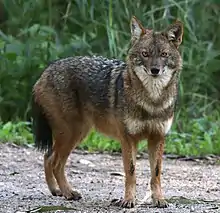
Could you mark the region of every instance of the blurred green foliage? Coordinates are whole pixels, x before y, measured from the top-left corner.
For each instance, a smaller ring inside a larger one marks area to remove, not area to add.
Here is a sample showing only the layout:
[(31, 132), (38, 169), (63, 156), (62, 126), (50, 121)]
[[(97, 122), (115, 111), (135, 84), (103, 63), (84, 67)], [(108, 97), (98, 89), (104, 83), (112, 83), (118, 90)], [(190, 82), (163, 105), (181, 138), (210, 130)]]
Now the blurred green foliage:
[[(220, 3), (216, 0), (209, 0), (205, 1), (197, 0), (151, 0), (147, 1), (139, 0), (135, 1), (129, 0), (114, 1), (110, 0), (46, 0), (18, 0), (2, 0), (0, 6), (0, 116), (0, 120), (4, 123), (13, 121), (30, 119), (30, 98), (33, 85), (49, 62), (55, 59), (68, 56), (97, 54), (109, 57), (125, 58), (130, 38), (129, 24), (131, 16), (135, 15), (147, 28), (163, 29), (177, 18), (184, 22), (184, 39), (181, 48), (184, 64), (180, 87), (180, 102), (177, 112), (176, 120), (170, 136), (168, 137), (167, 150), (173, 153), (190, 152), (193, 146), (196, 154), (201, 154), (207, 151), (220, 153), (220, 114), (220, 37)], [(90, 145), (92, 140), (102, 141), (96, 133), (91, 133), (90, 138), (82, 145), (85, 149)], [(103, 145), (100, 149), (120, 149), (109, 139), (110, 145)], [(95, 149), (103, 143), (99, 142)]]

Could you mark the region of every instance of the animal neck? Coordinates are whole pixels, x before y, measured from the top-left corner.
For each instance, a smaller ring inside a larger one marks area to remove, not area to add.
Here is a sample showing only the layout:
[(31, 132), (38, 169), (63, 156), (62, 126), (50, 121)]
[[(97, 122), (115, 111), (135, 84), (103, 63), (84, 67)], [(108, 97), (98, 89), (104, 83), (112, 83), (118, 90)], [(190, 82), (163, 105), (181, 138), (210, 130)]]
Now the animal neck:
[(126, 73), (124, 85), (125, 85), (125, 91), (129, 100), (136, 105), (138, 105), (142, 107), (147, 111), (154, 114), (155, 113), (159, 113), (156, 111), (160, 111), (164, 108), (167, 108), (175, 105), (175, 102), (177, 94), (178, 72), (174, 73), (169, 79), (160, 78), (156, 79), (153, 79), (146, 77), (146, 79), (142, 79), (136, 74), (138, 73), (128, 69)]

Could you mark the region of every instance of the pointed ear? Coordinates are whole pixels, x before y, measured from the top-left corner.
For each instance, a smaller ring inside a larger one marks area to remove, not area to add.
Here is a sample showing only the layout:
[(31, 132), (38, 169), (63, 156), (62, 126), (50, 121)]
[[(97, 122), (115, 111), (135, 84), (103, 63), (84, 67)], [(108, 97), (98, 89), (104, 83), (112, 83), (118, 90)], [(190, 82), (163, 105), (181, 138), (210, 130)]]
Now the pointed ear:
[(167, 28), (166, 33), (168, 40), (172, 42), (176, 47), (177, 49), (182, 42), (183, 32), (183, 26), (182, 22), (177, 20), (176, 22), (172, 24)]
[(136, 39), (139, 39), (141, 36), (142, 35), (146, 33), (146, 32), (145, 28), (141, 25), (140, 21), (134, 16), (133, 16), (130, 23), (131, 33), (132, 37)]

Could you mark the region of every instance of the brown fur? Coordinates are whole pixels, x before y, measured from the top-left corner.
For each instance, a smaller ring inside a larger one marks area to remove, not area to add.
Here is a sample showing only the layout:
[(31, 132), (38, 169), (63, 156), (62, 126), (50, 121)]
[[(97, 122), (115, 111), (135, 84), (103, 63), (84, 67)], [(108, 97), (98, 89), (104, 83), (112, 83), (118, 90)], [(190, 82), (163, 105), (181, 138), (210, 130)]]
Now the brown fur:
[(183, 28), (180, 22), (175, 23), (162, 32), (156, 32), (144, 28), (134, 16), (131, 21), (131, 46), (125, 63), (115, 59), (110, 60), (102, 57), (72, 57), (58, 60), (50, 65), (45, 70), (33, 88), (34, 133), (36, 146), (40, 149), (47, 150), (44, 159), (44, 165), (46, 180), (52, 195), (62, 195), (69, 199), (77, 200), (81, 198), (80, 194), (71, 188), (64, 174), (64, 168), (69, 155), (73, 149), (77, 146), (93, 127), (98, 131), (121, 142), (122, 153), (125, 175), (125, 194), (123, 200), (114, 200), (115, 204), (129, 208), (135, 206), (136, 188), (136, 161), (137, 145), (140, 140), (147, 139), (151, 172), (151, 184), (152, 198), (155, 205), (161, 207), (167, 206), (161, 190), (161, 168), (165, 137), (171, 126), (175, 108), (179, 75), (182, 64), (181, 58), (178, 48), (182, 40)]

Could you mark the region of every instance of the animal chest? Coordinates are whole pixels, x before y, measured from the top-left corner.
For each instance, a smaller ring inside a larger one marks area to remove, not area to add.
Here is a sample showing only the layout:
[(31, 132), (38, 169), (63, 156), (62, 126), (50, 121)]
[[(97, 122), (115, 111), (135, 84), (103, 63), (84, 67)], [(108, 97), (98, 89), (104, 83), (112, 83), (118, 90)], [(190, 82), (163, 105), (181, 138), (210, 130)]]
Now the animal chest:
[(128, 133), (133, 134), (139, 134), (143, 131), (154, 132), (162, 133), (160, 134), (166, 135), (169, 131), (172, 125), (173, 119), (173, 117), (172, 117), (165, 121), (161, 121), (151, 120), (143, 121), (138, 119), (132, 118), (126, 118), (125, 121), (125, 126), (128, 132)]

